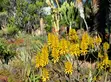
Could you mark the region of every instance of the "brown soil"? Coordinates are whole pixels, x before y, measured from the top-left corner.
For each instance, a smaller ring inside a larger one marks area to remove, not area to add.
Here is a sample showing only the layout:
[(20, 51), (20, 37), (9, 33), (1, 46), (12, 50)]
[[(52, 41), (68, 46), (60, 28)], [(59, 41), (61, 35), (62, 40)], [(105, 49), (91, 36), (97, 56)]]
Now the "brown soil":
[(8, 82), (8, 78), (9, 77), (5, 76), (0, 75), (0, 82)]

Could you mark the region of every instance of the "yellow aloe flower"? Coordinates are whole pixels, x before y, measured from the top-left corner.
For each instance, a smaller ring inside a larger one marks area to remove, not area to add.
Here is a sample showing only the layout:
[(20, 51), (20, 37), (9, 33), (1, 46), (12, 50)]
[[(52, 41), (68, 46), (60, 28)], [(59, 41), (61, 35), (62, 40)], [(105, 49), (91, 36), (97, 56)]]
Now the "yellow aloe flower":
[(35, 58), (35, 67), (37, 67), (37, 68), (41, 66), (43, 66), (44, 61), (42, 59), (41, 53), (39, 51), (37, 55)]
[(72, 74), (73, 70), (72, 63), (68, 61), (66, 62), (65, 63), (65, 73), (68, 74)]
[[(94, 47), (93, 46), (92, 42), (93, 44), (92, 38), (90, 38), (89, 34), (87, 32), (83, 32), (85, 33), (82, 35), (82, 40), (80, 46), (82, 55), (86, 55), (88, 51), (87, 48), (88, 50), (88, 46)], [(90, 42), (90, 40), (91, 40), (91, 41)]]
[(104, 55), (102, 59), (104, 59), (99, 63), (98, 64), (98, 68), (101, 69), (105, 69), (111, 65), (111, 62), (108, 58), (108, 54), (106, 53), (104, 53)]
[(58, 62), (59, 60), (59, 50), (57, 48), (53, 48), (52, 51), (52, 55), (54, 63)]
[(96, 36), (94, 40), (96, 45), (101, 45), (99, 44), (103, 41), (102, 40), (100, 36)]
[(89, 44), (89, 34), (87, 32), (83, 32), (85, 33), (82, 35), (82, 41), (83, 41)]
[(68, 50), (70, 42), (64, 39), (61, 39), (59, 44), (59, 48), (60, 52), (61, 55), (69, 53), (68, 52)]
[(42, 52), (38, 52), (37, 56), (35, 58), (35, 65), (36, 63), (35, 67), (39, 68), (37, 67), (43, 67), (47, 65), (49, 61), (48, 56), (49, 56), (47, 46), (45, 44), (43, 48), (42, 47)]
[(81, 46), (80, 44), (81, 52), (84, 56), (85, 55), (87, 54), (88, 50), (87, 51), (88, 47), (88, 43), (87, 43), (83, 41), (81, 41)]
[(49, 55), (47, 46), (46, 43), (42, 49), (42, 50), (41, 54), (43, 55), (41, 55), (44, 62), (44, 66), (48, 64), (49, 60), (48, 57)]
[(79, 39), (79, 38), (75, 29), (70, 29), (69, 34), (69, 40), (72, 41), (78, 41)]
[(106, 53), (104, 53), (103, 63), (106, 65), (110, 64), (109, 63), (108, 54)]
[(92, 48), (94, 48), (94, 41), (92, 37), (89, 37), (89, 46)]
[(42, 73), (42, 81), (45, 82), (48, 80), (49, 80), (49, 73), (47, 69), (45, 68), (43, 68)]
[(52, 49), (53, 47), (57, 48), (59, 44), (59, 39), (57, 35), (53, 35), (51, 47)]
[(69, 48), (69, 53), (72, 55), (76, 56), (80, 56), (80, 47), (78, 43), (74, 43), (76, 44), (71, 44)]
[(51, 45), (53, 37), (53, 34), (52, 33), (48, 33), (48, 45)]
[(48, 45), (52, 47), (50, 48), (57, 47), (58, 47), (59, 41), (59, 39), (57, 35), (50, 33), (48, 35)]
[(57, 48), (59, 44), (59, 39), (57, 35), (54, 35), (53, 44), (52, 42), (52, 47), (53, 47)]
[(106, 51), (109, 49), (109, 45), (108, 42), (105, 42), (103, 45), (103, 50)]

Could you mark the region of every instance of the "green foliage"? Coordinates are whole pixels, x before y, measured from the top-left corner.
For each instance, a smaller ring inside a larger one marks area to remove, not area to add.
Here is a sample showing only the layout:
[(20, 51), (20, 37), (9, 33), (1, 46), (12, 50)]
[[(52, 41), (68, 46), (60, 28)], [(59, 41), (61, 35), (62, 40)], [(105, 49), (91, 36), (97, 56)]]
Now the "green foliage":
[[(17, 26), (26, 30), (28, 29), (28, 27), (32, 29), (32, 26), (35, 26), (39, 21), (41, 15), (40, 14), (41, 11), (40, 11), (44, 4), (44, 2), (42, 1), (31, 1), (29, 4), (27, 1), (23, 0), (17, 0), (16, 4), (17, 2), (17, 9), (16, 7), (17, 11), (16, 9), (17, 12), (15, 18), (16, 16), (16, 24)], [(27, 23), (30, 22), (30, 24)]]
[(38, 9), (39, 7), (39, 10), (42, 6), (43, 8), (44, 2), (42, 1), (36, 1), (36, 5)]
[(8, 63), (8, 62), (15, 54), (15, 50), (13, 49), (13, 45), (7, 43), (6, 39), (2, 38), (0, 40), (0, 58), (3, 64), (4, 63)]
[(52, 25), (52, 21), (50, 20), (52, 20), (52, 16), (50, 15), (46, 15), (48, 16), (44, 17), (44, 19), (46, 23), (45, 28), (47, 32), (51, 32)]
[[(0, 0), (0, 8), (6, 9), (7, 8), (9, 4), (9, 0)], [(7, 6), (6, 7), (6, 5), (7, 5)]]
[(13, 34), (17, 33), (19, 29), (15, 26), (17, 25), (13, 25), (9, 24), (7, 26), (7, 34), (13, 35)]
[(28, 11), (31, 15), (32, 14), (35, 12), (36, 8), (37, 8), (35, 4), (29, 4), (28, 7)]
[(38, 81), (42, 78), (41, 77), (40, 75), (37, 75), (33, 72), (35, 71), (32, 71), (29, 78), (29, 82), (40, 82)]
[[(61, 22), (62, 24), (66, 24), (70, 26), (71, 27), (79, 28), (78, 27), (78, 12), (76, 7), (75, 7), (73, 2), (67, 3), (68, 2), (64, 2), (60, 9), (61, 18)], [(71, 25), (74, 24), (74, 26)]]
[[(42, 15), (41, 14), (41, 8), (45, 5), (45, 1), (41, 0), (37, 1), (39, 0), (33, 0), (29, 1), (25, 0), (19, 0), (13, 1), (5, 0), (1, 0), (0, 5), (0, 28), (3, 24), (3, 22), (6, 26), (8, 23), (8, 27), (7, 25), (10, 34), (10, 32), (12, 33), (16, 31), (18, 28), (19, 30), (22, 29), (26, 31), (29, 29), (32, 29), (33, 26), (33, 29), (37, 28), (36, 25), (38, 24), (39, 20)], [(7, 19), (7, 20), (4, 19), (8, 18)], [(14, 31), (12, 30), (13, 28), (14, 30)], [(6, 16), (3, 16), (4, 15)]]

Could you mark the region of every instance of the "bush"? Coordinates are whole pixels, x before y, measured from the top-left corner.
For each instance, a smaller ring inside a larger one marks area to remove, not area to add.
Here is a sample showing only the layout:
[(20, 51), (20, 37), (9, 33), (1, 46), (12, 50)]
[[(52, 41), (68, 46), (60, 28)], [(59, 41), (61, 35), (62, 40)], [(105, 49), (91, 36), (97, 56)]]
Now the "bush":
[(0, 58), (2, 62), (3, 63), (7, 63), (8, 65), (8, 61), (15, 55), (15, 50), (13, 49), (13, 45), (9, 44), (7, 40), (3, 38), (1, 38), (0, 41)]

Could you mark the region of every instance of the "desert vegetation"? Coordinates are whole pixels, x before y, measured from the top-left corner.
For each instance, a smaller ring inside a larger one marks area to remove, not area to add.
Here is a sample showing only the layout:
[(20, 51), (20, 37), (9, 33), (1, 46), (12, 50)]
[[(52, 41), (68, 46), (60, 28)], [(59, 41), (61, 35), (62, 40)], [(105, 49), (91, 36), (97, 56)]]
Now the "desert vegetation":
[(93, 0), (40, 0), (0, 0), (0, 82), (111, 82), (111, 57), (110, 55), (111, 51), (110, 18), (110, 2), (107, 1)]

